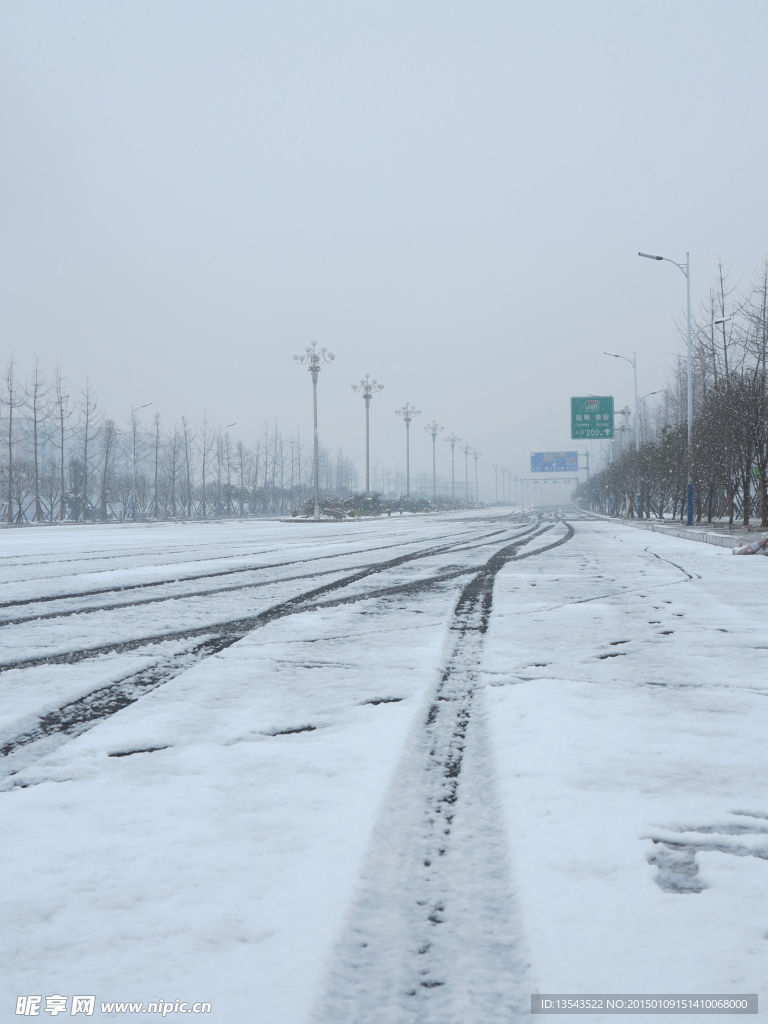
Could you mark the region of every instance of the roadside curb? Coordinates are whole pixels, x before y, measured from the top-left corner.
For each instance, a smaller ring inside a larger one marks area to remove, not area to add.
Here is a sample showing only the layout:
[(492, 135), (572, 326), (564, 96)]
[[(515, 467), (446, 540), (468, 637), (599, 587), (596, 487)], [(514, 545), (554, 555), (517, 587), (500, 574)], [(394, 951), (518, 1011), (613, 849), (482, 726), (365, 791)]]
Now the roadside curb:
[(636, 528), (648, 530), (656, 533), (694, 541), (706, 543), (731, 549), (738, 544), (738, 539), (726, 535), (709, 532), (704, 532), (677, 527), (668, 527), (649, 522), (636, 521), (623, 524)]
[(740, 538), (712, 532), (703, 532), (679, 527), (675, 527), (649, 522), (620, 519), (595, 513), (590, 513), (600, 520), (619, 524), (625, 526), (646, 530), (668, 536), (710, 544), (731, 549), (738, 546)]

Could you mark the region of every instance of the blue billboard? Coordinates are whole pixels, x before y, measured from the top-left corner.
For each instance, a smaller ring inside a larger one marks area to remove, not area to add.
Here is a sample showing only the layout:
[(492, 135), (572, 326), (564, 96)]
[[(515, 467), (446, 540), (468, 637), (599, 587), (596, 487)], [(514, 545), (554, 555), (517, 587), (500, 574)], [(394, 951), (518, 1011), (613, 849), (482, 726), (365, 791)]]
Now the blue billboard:
[(578, 451), (558, 451), (556, 452), (539, 452), (531, 453), (531, 473), (555, 473), (578, 472)]

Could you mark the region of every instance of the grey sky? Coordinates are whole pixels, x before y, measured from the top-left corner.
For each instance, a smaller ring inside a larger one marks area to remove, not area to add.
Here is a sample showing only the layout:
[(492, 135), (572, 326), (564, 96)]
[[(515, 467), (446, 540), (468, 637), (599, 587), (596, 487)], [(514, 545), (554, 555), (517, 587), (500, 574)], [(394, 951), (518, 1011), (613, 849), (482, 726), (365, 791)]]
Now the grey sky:
[[(207, 410), (247, 440), (276, 415), (286, 433), (311, 430), (311, 385), (290, 357), (315, 338), (338, 356), (320, 380), (321, 435), (326, 444), (363, 452), (363, 402), (349, 387), (367, 371), (387, 385), (372, 403), (372, 460), (403, 463), (404, 429), (392, 412), (407, 399), (483, 450), (486, 468), (495, 460), (526, 473), (529, 450), (570, 447), (568, 398), (574, 393), (614, 393), (618, 406), (632, 402), (631, 368), (602, 354), (604, 348), (638, 355), (640, 393), (662, 386), (678, 342), (674, 322), (684, 306), (684, 279), (674, 267), (637, 259), (638, 248), (692, 261), (693, 305), (705, 296), (720, 255), (746, 283), (766, 247), (766, 3), (738, 3), (173, 3), (160, 3), (4, 3), (0, 9), (2, 259), (0, 314), (4, 359), (13, 349), (24, 371), (36, 354), (49, 366), (59, 359), (73, 387), (89, 374), (112, 417), (126, 419), (130, 404), (153, 400), (167, 421)], [(431, 442), (416, 420), (414, 466), (428, 468)]]

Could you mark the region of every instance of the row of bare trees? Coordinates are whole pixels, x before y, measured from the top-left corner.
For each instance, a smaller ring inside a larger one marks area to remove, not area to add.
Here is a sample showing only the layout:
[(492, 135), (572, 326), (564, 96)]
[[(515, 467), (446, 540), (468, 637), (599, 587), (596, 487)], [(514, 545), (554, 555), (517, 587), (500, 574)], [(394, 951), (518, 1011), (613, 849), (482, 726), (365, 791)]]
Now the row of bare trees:
[[(768, 257), (746, 289), (732, 285), (722, 264), (697, 317), (692, 365), (693, 417), (691, 470), (694, 487), (695, 521), (725, 519), (732, 525), (737, 517), (746, 527), (755, 516), (768, 527), (768, 374), (766, 359), (768, 352)], [(623, 516), (684, 517), (688, 471), (687, 428), (687, 362), (678, 357), (660, 401), (650, 413), (640, 409), (642, 438), (638, 451), (632, 443), (598, 473), (577, 488), (573, 498), (583, 506)], [(714, 320), (725, 321), (715, 327)]]
[[(0, 399), (2, 454), (0, 461), (0, 515), (6, 523), (111, 521), (129, 518), (177, 518), (283, 514), (302, 505), (314, 487), (311, 447), (301, 440), (300, 432), (286, 438), (277, 423), (265, 425), (261, 436), (248, 443), (236, 440), (206, 414), (192, 420), (184, 416), (168, 428), (157, 411), (145, 425), (134, 410), (123, 427), (105, 413), (90, 380), (72, 394), (58, 366), (49, 380), (37, 360), (23, 379), (13, 358), (6, 367)], [(321, 446), (319, 482), (324, 494), (347, 495), (358, 488), (354, 461), (345, 457), (341, 448), (334, 453)]]

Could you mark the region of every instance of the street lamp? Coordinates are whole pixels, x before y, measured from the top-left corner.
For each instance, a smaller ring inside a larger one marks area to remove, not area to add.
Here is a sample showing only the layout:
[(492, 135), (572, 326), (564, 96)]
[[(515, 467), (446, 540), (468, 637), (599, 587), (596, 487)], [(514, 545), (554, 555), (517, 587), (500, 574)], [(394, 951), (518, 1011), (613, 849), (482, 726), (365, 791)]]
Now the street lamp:
[(369, 410), (372, 394), (381, 392), (385, 387), (378, 383), (376, 379), (370, 379), (367, 373), (364, 379), (361, 379), (360, 383), (351, 385), (353, 391), (363, 394), (366, 412), (366, 496), (369, 497)]
[[(632, 360), (625, 356), (610, 352), (604, 351), (604, 354), (617, 358), (625, 359), (632, 367), (634, 374), (634, 390), (635, 408), (634, 412), (635, 426), (635, 448), (636, 454), (639, 453), (639, 423), (637, 389), (637, 377), (636, 352), (634, 352)], [(642, 518), (642, 510), (641, 497), (642, 481), (635, 480), (638, 488), (635, 498), (638, 518)]]
[(305, 355), (294, 355), (294, 359), (298, 365), (307, 365), (312, 377), (313, 389), (314, 454), (314, 487), (315, 493), (314, 514), (313, 518), (317, 521), (320, 517), (319, 502), (318, 430), (317, 423), (317, 385), (318, 375), (323, 364), (331, 364), (336, 357), (323, 346), (318, 353), (316, 349), (317, 342), (313, 341), (310, 346), (305, 346)]
[(635, 409), (635, 444), (636, 450), (639, 450), (639, 431), (638, 410), (637, 387), (637, 378), (636, 353), (633, 353), (633, 359), (631, 360), (627, 357), (622, 355), (610, 352), (604, 351), (604, 354), (617, 358), (625, 359), (632, 367), (634, 372), (634, 387)]
[(504, 470), (498, 463), (494, 463), (492, 467), (495, 472), (495, 504), (498, 505), (498, 473), (499, 469), (502, 468), (502, 496), (504, 492)]
[(473, 449), (469, 442), (464, 442), (461, 449), (465, 455), (465, 502), (467, 506), (469, 505), (468, 494), (468, 458)]
[(436, 420), (434, 420), (423, 428), (432, 435), (433, 447), (433, 502), (436, 502), (436, 439), (438, 432), (443, 431), (444, 427), (437, 424)]
[(473, 449), (473, 456), (475, 464), (475, 505), (479, 506), (479, 496), (478, 473), (478, 460), (482, 453), (476, 449)]
[(452, 434), (443, 439), (445, 443), (449, 443), (451, 447), (452, 459), (452, 503), (455, 508), (455, 468), (454, 457), (456, 444), (461, 440), (454, 432)]
[(406, 426), (407, 451), (406, 472), (406, 498), (409, 499), (410, 495), (409, 456), (409, 431), (411, 419), (421, 414), (421, 410), (418, 410), (407, 401), (404, 406), (400, 410), (395, 410), (395, 414), (402, 417)]
[(657, 389), (643, 396), (639, 400), (640, 405), (648, 397), (661, 393), (661, 389)]
[(684, 265), (666, 257), (641, 252), (637, 252), (639, 256), (657, 261), (666, 261), (676, 265), (686, 278), (687, 298), (687, 464), (687, 524), (692, 526), (693, 520), (692, 450), (692, 343), (691, 320), (690, 283), (690, 264), (689, 253), (686, 253), (686, 261)]

